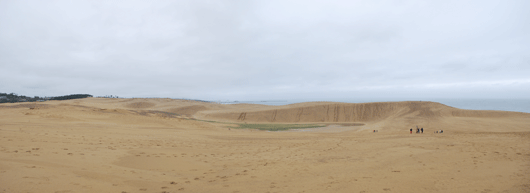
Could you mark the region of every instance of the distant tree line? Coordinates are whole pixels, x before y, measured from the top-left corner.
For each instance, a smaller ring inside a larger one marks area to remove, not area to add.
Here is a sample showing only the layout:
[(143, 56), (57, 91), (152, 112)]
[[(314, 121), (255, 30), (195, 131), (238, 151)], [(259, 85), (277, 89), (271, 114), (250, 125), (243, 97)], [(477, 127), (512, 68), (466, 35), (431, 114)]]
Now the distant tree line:
[[(27, 102), (43, 101), (54, 100), (63, 100), (78, 99), (83, 98), (94, 97), (93, 95), (87, 94), (74, 94), (62, 96), (46, 97), (40, 97), (38, 96), (30, 97), (22, 95), (18, 95), (15, 93), (0, 93), (0, 103), (6, 103)], [(212, 103), (212, 101), (200, 100), (196, 99), (176, 98), (172, 98), (175, 99), (186, 100), (202, 102)], [(107, 95), (103, 96), (96, 96), (96, 98), (120, 98), (119, 96), (113, 95)]]
[(55, 97), (51, 97), (50, 100), (65, 100), (76, 99), (92, 97), (94, 96), (87, 94), (70, 94), (72, 95), (59, 96)]
[(0, 93), (0, 103), (6, 103), (27, 102), (43, 101), (52, 100), (64, 100), (77, 99), (82, 98), (93, 97), (92, 95), (86, 94), (74, 94), (62, 96), (50, 97), (38, 97), (40, 96), (31, 97), (20, 95), (20, 96), (14, 93), (8, 93), (10, 94), (4, 93)]

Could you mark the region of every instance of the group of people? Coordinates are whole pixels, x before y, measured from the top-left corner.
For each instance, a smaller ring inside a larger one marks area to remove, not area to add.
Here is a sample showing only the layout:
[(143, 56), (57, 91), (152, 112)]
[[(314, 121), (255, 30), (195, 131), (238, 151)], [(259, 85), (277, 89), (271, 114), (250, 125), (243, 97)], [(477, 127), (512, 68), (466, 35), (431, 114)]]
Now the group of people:
[[(418, 128), (420, 127), (416, 126), (417, 128), (416, 129), (416, 133), (423, 133), (424, 131), (424, 129), (422, 128)], [(443, 130), (436, 130), (438, 131), (434, 131), (434, 133), (443, 133)], [(411, 135), (413, 131), (413, 130), (411, 127), (410, 132)]]
[[(417, 125), (416, 128), (417, 126), (416, 131), (416, 133), (421, 133), (419, 132), (423, 133), (423, 128), (420, 129)], [(411, 127), (410, 132), (411, 135), (413, 130), (413, 129)]]

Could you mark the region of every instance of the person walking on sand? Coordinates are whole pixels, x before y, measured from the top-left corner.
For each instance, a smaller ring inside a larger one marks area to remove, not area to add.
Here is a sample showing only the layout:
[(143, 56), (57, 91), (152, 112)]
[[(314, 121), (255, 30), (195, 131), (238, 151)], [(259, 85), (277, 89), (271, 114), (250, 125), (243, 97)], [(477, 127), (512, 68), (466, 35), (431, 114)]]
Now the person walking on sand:
[(411, 135), (413, 130), (413, 129), (411, 127), (410, 132)]
[(421, 128), (421, 133), (423, 133), (423, 128)]

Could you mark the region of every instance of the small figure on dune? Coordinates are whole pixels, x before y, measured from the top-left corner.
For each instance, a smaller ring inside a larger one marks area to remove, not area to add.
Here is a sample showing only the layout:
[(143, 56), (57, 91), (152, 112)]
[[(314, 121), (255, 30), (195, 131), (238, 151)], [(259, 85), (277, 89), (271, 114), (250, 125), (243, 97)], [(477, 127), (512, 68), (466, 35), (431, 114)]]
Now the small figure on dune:
[(420, 133), (419, 127), (416, 131), (416, 133)]
[(421, 133), (423, 133), (423, 128), (421, 128)]
[(440, 130), (440, 133), (443, 133), (443, 130)]
[(413, 129), (411, 127), (410, 132), (411, 135), (413, 130)]

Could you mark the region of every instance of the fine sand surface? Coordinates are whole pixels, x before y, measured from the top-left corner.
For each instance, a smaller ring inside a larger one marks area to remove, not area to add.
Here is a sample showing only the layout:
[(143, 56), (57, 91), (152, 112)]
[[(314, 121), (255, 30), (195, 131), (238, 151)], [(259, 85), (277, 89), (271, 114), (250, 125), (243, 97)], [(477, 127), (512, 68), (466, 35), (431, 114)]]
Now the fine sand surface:
[[(0, 104), (0, 192), (55, 192), (59, 193), (78, 192), (253, 192), (345, 192), (352, 193), (386, 192), (530, 192), (530, 113), (462, 110), (431, 102), (400, 102), (356, 104), (321, 102), (274, 106), (243, 104), (228, 105), (169, 99), (113, 99), (87, 98), (87, 99), (33, 103)], [(274, 132), (246, 129), (234, 129), (237, 123), (315, 123), (328, 125), (325, 127)], [(424, 134), (409, 134), (409, 128), (424, 127)], [(433, 132), (443, 129), (443, 134)]]

